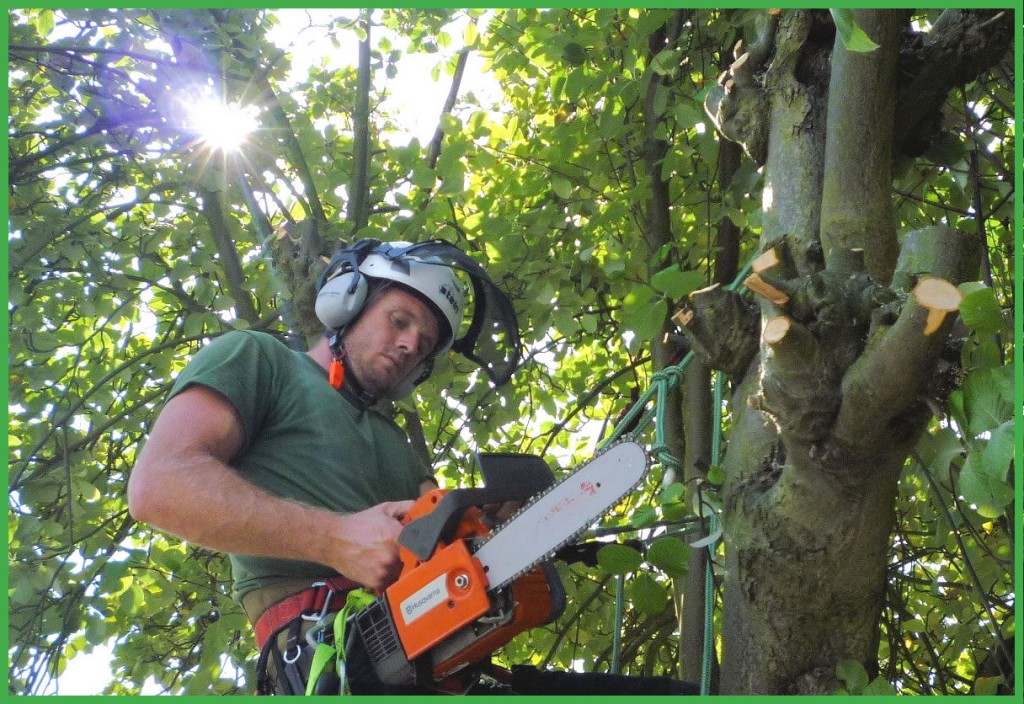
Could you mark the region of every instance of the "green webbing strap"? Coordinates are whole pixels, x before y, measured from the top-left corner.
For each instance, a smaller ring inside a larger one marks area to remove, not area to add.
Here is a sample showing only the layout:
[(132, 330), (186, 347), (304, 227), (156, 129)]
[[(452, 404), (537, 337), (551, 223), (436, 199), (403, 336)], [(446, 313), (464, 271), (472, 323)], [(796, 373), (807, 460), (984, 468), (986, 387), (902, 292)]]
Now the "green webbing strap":
[(311, 696), (314, 692), (317, 684), (322, 674), (330, 671), (327, 667), (335, 653), (335, 647), (324, 642), (318, 643), (313, 655), (305, 693), (306, 696)]
[[(322, 675), (333, 670), (338, 674), (340, 682), (340, 694), (349, 694), (345, 671), (345, 645), (347, 621), (352, 612), (360, 610), (374, 601), (376, 597), (371, 593), (361, 589), (354, 589), (347, 594), (345, 606), (334, 616), (333, 623), (334, 643), (319, 642), (313, 654), (305, 695), (310, 696), (314, 693), (317, 683)], [(328, 667), (332, 662), (334, 667)]]

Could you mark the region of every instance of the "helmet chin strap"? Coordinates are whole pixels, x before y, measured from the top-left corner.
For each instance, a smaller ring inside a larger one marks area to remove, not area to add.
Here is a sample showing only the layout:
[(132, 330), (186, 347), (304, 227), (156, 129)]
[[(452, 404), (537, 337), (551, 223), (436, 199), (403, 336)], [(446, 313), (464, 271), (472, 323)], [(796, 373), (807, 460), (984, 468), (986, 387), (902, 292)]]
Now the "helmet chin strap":
[(328, 370), (328, 380), (332, 387), (339, 391), (345, 380), (345, 367), (343, 361), (347, 355), (347, 351), (341, 338), (340, 331), (336, 331), (332, 336), (329, 343), (333, 358)]
[(333, 357), (328, 370), (328, 380), (332, 387), (339, 391), (347, 381), (348, 388), (357, 398), (368, 406), (376, 404), (384, 395), (374, 396), (365, 390), (354, 373), (347, 373), (345, 361), (348, 355), (340, 329), (331, 336), (329, 344)]

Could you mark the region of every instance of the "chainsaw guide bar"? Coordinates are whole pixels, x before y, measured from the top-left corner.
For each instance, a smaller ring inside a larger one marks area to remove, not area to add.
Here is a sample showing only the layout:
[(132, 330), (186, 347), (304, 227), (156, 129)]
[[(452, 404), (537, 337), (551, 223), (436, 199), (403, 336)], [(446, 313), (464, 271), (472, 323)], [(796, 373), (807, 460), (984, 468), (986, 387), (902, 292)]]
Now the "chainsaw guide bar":
[(472, 555), (482, 564), (488, 580), (488, 591), (496, 590), (528, 572), (575, 538), (628, 494), (643, 480), (648, 468), (648, 457), (643, 447), (635, 441), (622, 441), (607, 448), (547, 490), (535, 496), (477, 546)]

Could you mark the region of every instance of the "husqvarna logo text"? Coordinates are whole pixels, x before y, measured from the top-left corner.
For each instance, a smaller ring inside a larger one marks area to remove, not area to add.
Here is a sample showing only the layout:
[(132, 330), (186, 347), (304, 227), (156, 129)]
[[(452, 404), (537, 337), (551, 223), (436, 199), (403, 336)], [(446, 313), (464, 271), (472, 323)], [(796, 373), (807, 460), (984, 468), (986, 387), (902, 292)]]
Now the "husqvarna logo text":
[(409, 624), (427, 613), (436, 606), (444, 602), (448, 597), (446, 582), (446, 575), (441, 575), (412, 594), (400, 604), (401, 610), (405, 623)]

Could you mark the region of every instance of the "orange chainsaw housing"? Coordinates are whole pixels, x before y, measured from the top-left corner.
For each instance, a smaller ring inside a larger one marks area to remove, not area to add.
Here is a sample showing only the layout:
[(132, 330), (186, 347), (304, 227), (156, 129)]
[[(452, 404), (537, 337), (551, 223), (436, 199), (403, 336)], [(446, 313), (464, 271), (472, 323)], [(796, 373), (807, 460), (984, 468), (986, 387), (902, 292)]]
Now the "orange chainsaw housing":
[[(442, 659), (432, 658), (432, 677), (439, 680), (487, 657), (522, 631), (542, 625), (557, 617), (550, 581), (552, 577), (543, 567), (538, 567), (515, 580), (506, 588), (511, 594), (510, 604), (503, 617), (505, 622), (496, 627), (480, 628), (480, 636), (466, 635), (468, 628), (494, 610), (494, 595), (488, 592), (489, 583), (480, 562), (470, 553), (469, 545), (473, 539), (486, 537), (490, 532), (481, 509), (474, 506), (465, 509), (457, 526), (448, 539), (439, 543), (430, 559), (422, 560), (404, 546), (399, 547), (403, 568), (399, 579), (384, 592), (404, 654), (411, 662), (447, 641), (463, 643), (443, 653)], [(407, 524), (433, 511), (448, 490), (437, 489), (419, 498), (402, 522)]]

